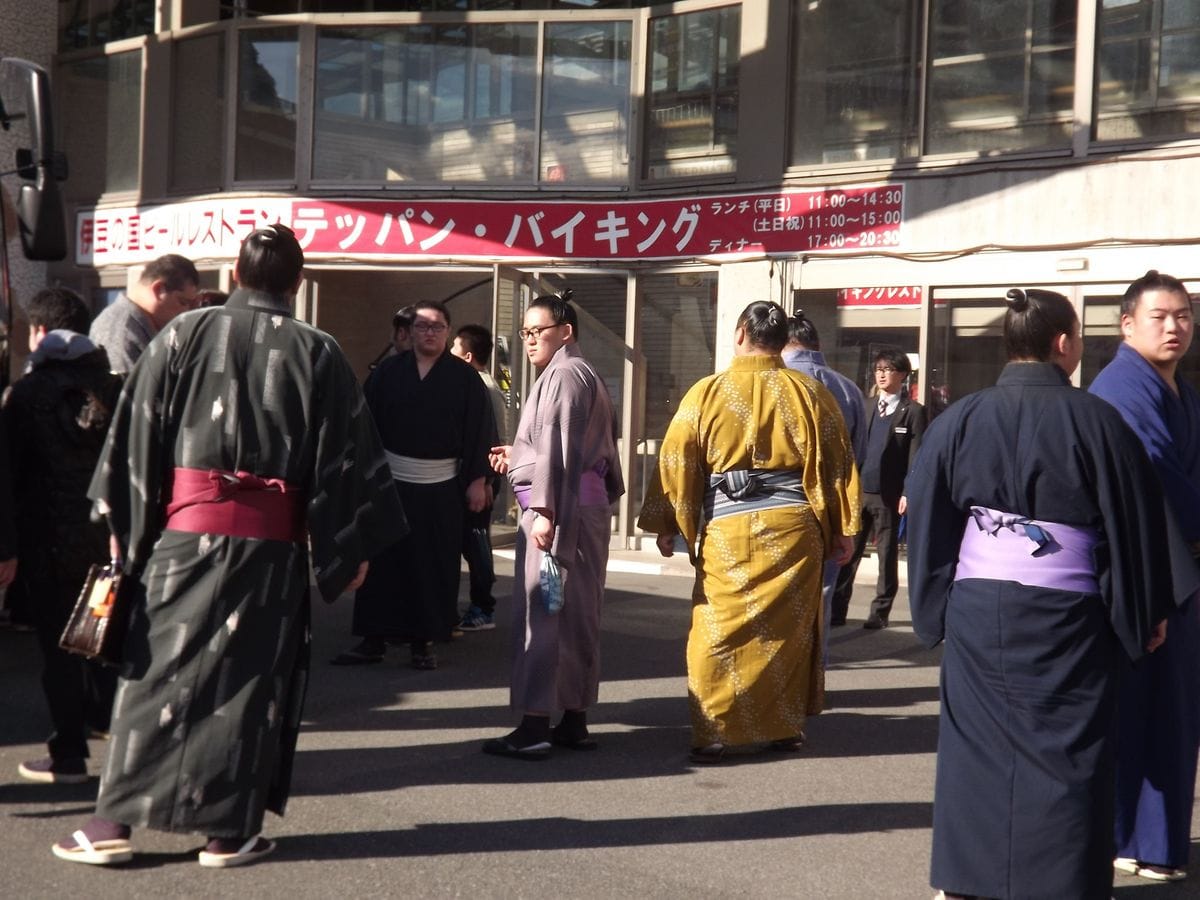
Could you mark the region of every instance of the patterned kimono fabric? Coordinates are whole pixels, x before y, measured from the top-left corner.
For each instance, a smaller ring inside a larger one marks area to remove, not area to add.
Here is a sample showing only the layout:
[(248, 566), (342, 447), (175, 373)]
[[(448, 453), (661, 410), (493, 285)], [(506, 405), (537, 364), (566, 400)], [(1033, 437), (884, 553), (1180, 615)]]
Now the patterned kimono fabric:
[(128, 825), (233, 838), (259, 833), (266, 808), (281, 814), (286, 803), (307, 678), (309, 641), (309, 550), (304, 542), (163, 529), (164, 512), (178, 469), (248, 473), (285, 482), (298, 491), (319, 589), (331, 602), (352, 578), (359, 562), (403, 535), (406, 525), (372, 421), (348, 364), (331, 337), (292, 319), (288, 299), (239, 289), (224, 307), (191, 312), (176, 319), (152, 342), (126, 382), (89, 495), (109, 507), (111, 524), (125, 551), (126, 570), (138, 579), (140, 596), (131, 622), (97, 806), (98, 816)]
[[(836, 535), (854, 534), (859, 526), (859, 486), (843, 417), (831, 394), (813, 379), (785, 367), (778, 356), (735, 357), (728, 371), (699, 381), (685, 396), (662, 445), (656, 479), (651, 485), (638, 524), (649, 532), (683, 534), (697, 571), (687, 652), (689, 689), (694, 747), (717, 742), (734, 746), (794, 737), (802, 731), (807, 717), (823, 710), (824, 674), (821, 657), (821, 578), (823, 561)], [(702, 522), (710, 474), (749, 469), (792, 472), (801, 479), (808, 503), (730, 515)]]

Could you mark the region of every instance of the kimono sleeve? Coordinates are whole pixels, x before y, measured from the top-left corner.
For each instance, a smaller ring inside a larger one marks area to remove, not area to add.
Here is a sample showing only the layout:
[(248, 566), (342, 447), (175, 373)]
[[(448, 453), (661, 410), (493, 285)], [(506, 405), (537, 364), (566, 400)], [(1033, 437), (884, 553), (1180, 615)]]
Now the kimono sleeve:
[(819, 500), (821, 518), (826, 527), (827, 546), (835, 535), (855, 536), (861, 528), (861, 492), (857, 468), (846, 422), (834, 397), (825, 386), (814, 380), (811, 387), (811, 414), (813, 421), (811, 447), (806, 456), (804, 482), (811, 501), (815, 498)]
[(332, 603), (355, 576), (359, 564), (405, 536), (409, 529), (373, 419), (351, 369), (341, 351), (327, 344), (314, 370), (315, 386), (314, 416), (309, 425), (317, 434), (313, 479), (307, 514), (314, 570), (322, 597)]
[(710, 381), (706, 379), (696, 384), (687, 392), (670, 424), (661, 445), (657, 465), (654, 469), (637, 524), (643, 530), (658, 534), (679, 534), (683, 536), (690, 556), (694, 563), (707, 482), (706, 455), (700, 439), (699, 425), (701, 412)]
[(5, 562), (16, 556), (17, 552), (16, 532), (14, 522), (14, 506), (12, 488), (9, 443), (9, 436), (12, 432), (8, 418), (7, 404), (0, 416), (0, 562)]
[(162, 491), (168, 462), (164, 433), (170, 382), (170, 345), (161, 335), (152, 342), (128, 376), (116, 404), (103, 449), (88, 491), (88, 496), (96, 505), (99, 512), (107, 517), (110, 530), (119, 543), (127, 573), (140, 574), (162, 529)]
[(928, 648), (944, 640), (946, 606), (954, 579), (966, 518), (954, 500), (952, 491), (954, 444), (959, 419), (951, 411), (942, 414), (929, 428), (906, 481), (907, 511), (907, 556), (909, 600), (914, 631)]
[(465, 486), (479, 478), (490, 478), (493, 474), (488, 458), (489, 449), (499, 443), (498, 429), (487, 386), (474, 370), (469, 370), (464, 373), (465, 390), (465, 411), (462, 453), (460, 459), (460, 481)]
[[(1102, 593), (1108, 606), (1110, 623), (1129, 657), (1134, 661), (1143, 656), (1154, 626), (1167, 616), (1174, 598), (1181, 602), (1197, 589), (1196, 566), (1169, 520), (1165, 500), (1154, 466), (1136, 435), (1114, 418), (1102, 440), (1093, 449), (1098, 504), (1102, 514), (1106, 539), (1098, 565)], [(1185, 576), (1189, 576), (1186, 586), (1180, 586)]]

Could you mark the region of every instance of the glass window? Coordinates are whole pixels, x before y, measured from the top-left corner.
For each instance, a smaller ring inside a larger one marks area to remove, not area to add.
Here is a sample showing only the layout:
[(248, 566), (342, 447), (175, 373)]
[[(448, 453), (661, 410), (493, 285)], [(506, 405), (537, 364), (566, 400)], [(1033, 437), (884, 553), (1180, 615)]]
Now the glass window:
[(214, 34), (198, 38), (180, 41), (173, 45), (174, 63), (172, 84), (170, 186), (173, 190), (198, 191), (219, 188), (222, 184), (222, 161), (224, 157), (225, 81), (224, 34)]
[(322, 29), (318, 33), (313, 178), (327, 180), (434, 183), (448, 181), (531, 182), (534, 178), (537, 25), (523, 24), (413, 26), (404, 28)]
[(919, 76), (921, 3), (916, 0), (861, 0), (841, 3), (794, 0), (791, 144), (791, 165), (800, 165), (913, 156), (918, 153), (917, 122), (920, 91)]
[(915, 399), (922, 367), (918, 358), (921, 314), (919, 302), (905, 302), (903, 306), (883, 308), (873, 306), (855, 307), (846, 300), (847, 291), (820, 289), (793, 291), (793, 308), (804, 312), (817, 328), (823, 354), (828, 365), (855, 382), (869, 396), (874, 390), (874, 359), (882, 349), (897, 349), (908, 355), (913, 364), (913, 373), (908, 382), (909, 392)]
[(997, 297), (1003, 294), (1004, 289), (996, 288), (994, 296), (975, 299), (934, 300), (933, 325), (929, 341), (930, 360), (928, 370), (930, 416), (936, 415), (950, 403), (978, 390), (994, 385), (1007, 361), (1003, 340), (1003, 322), (1007, 307)]
[(1100, 45), (1097, 62), (1097, 139), (1106, 140), (1180, 135), (1200, 131), (1200, 0), (1103, 0), (1100, 12)]
[(544, 181), (628, 183), (628, 126), (631, 97), (630, 84), (631, 25), (630, 21), (547, 24), (545, 34), (545, 57), (543, 63), (543, 95), (542, 138), (539, 179)]
[(136, 50), (67, 63), (59, 69), (55, 86), (58, 115), (57, 131), (62, 137), (70, 168), (70, 178), (63, 184), (68, 198), (80, 200), (93, 200), (103, 193), (135, 190), (139, 186), (141, 129), (142, 53)]
[(59, 49), (73, 49), (91, 46), (100, 46), (107, 42), (153, 33), (155, 20), (155, 0), (59, 0)]
[(925, 153), (1007, 150), (1070, 144), (1074, 88), (1076, 0), (933, 0), (931, 7), (930, 44), (931, 65)]
[(649, 75), (646, 168), (645, 175), (648, 179), (735, 171), (740, 43), (740, 7), (725, 8), (651, 20), (650, 32), (651, 50)]
[(684, 395), (697, 381), (714, 373), (715, 361), (717, 274), (715, 269), (667, 274), (647, 274), (638, 278), (642, 298), (638, 313), (645, 370), (645, 409), (642, 435), (636, 436), (634, 468), (625, 481), (632, 500), (631, 515), (637, 517), (651, 472), (657, 461), (659, 445)]
[(294, 180), (295, 174), (298, 33), (295, 28), (246, 29), (239, 34), (239, 57), (236, 162), (235, 178), (239, 181), (262, 180)]

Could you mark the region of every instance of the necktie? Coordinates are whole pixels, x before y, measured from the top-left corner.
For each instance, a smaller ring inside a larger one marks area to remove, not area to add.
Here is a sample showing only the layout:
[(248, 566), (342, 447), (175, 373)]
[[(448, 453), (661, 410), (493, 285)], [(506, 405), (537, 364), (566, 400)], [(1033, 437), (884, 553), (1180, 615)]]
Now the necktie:
[(885, 398), (881, 396), (878, 403), (878, 409), (880, 417), (885, 417), (887, 412), (887, 402)]

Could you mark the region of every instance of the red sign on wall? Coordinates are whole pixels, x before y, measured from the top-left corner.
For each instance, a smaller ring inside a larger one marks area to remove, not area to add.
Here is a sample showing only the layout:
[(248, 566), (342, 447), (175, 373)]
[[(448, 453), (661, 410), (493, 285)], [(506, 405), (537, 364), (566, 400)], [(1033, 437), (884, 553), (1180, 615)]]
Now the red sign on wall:
[(924, 289), (920, 286), (900, 286), (893, 287), (849, 288), (837, 290), (838, 307), (870, 307), (887, 308), (920, 306)]
[(172, 252), (195, 258), (235, 258), (240, 241), (254, 228), (276, 221), (293, 227), (309, 259), (486, 260), (627, 260), (754, 256), (899, 247), (901, 243), (904, 189), (902, 185), (879, 186), (629, 201), (516, 201), (377, 199), (227, 198), (139, 208), (97, 208), (78, 213), (76, 229), (76, 261), (80, 264), (132, 264)]

